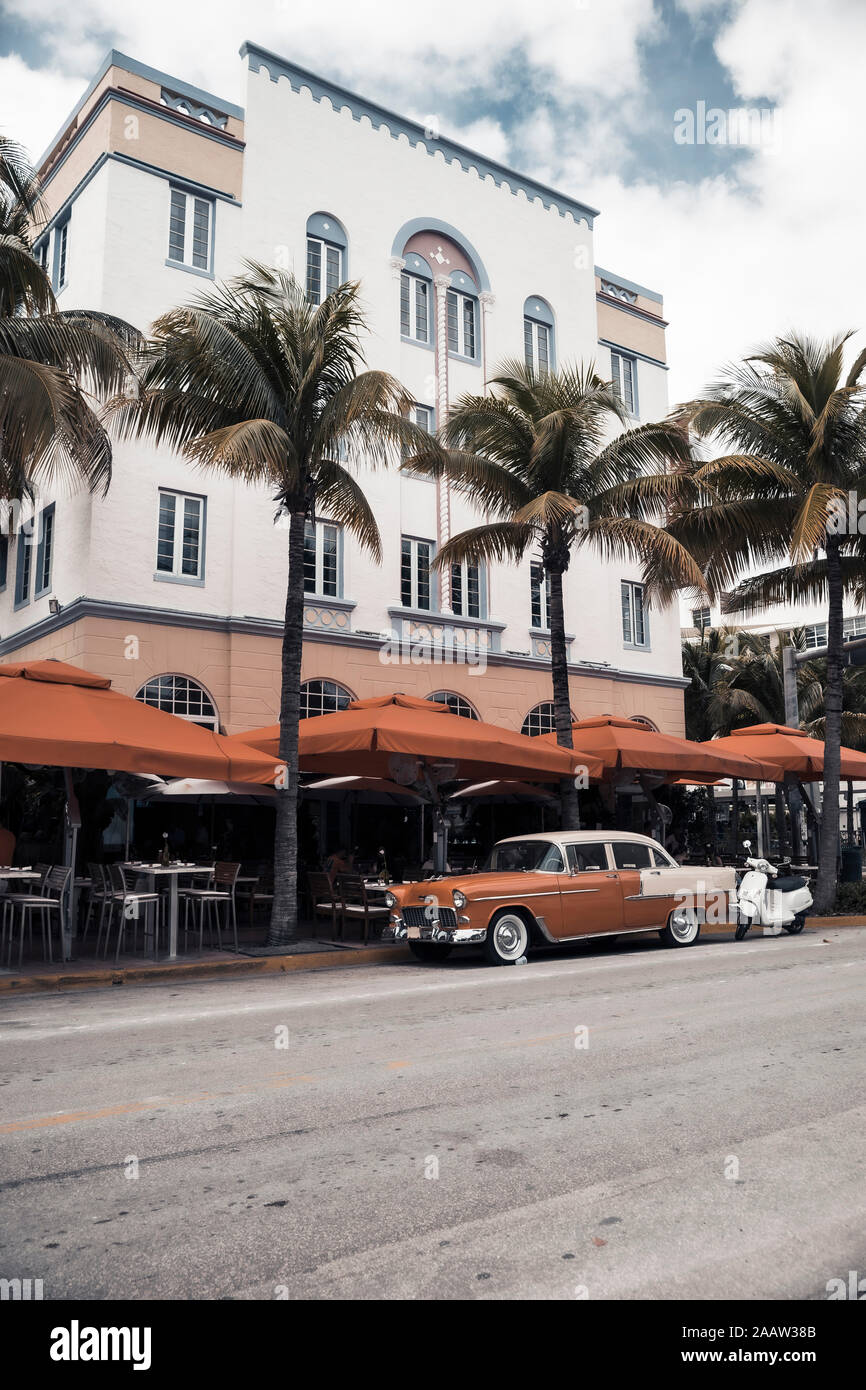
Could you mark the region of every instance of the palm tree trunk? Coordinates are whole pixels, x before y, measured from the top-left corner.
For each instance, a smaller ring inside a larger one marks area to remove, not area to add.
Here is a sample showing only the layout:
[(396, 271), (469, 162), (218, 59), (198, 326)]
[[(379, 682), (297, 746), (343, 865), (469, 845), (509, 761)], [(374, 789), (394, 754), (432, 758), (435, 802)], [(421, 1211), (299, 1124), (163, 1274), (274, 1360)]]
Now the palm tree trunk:
[(835, 897), (839, 825), (840, 760), (843, 690), (843, 587), (838, 536), (828, 534), (826, 542), (826, 558), (829, 606), (825, 704), (825, 742), (822, 809), (819, 848), (819, 865), (815, 897), (815, 909), (818, 914), (829, 912)]
[[(550, 584), (549, 620), (550, 624), (554, 718), (558, 744), (569, 749), (573, 748), (572, 719), (569, 686), (567, 650), (565, 636), (562, 570), (549, 568)], [(580, 828), (578, 793), (573, 778), (563, 778), (560, 782), (562, 829), (571, 830)]]
[(282, 643), (279, 753), (286, 770), (284, 787), (278, 790), (274, 852), (274, 895), (268, 945), (279, 946), (292, 940), (297, 935), (298, 915), (297, 874), (298, 860), (297, 808), (298, 804), (298, 745), (300, 686), (303, 640), (303, 552), (306, 511), (293, 509), (291, 513), (289, 540), (289, 571)]

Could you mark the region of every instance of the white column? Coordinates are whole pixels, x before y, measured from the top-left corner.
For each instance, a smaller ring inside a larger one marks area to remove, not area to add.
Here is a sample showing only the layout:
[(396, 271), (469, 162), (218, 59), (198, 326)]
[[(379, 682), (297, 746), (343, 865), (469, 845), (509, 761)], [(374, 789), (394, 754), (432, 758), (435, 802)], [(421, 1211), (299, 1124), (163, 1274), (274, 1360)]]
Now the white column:
[[(442, 426), (446, 422), (449, 410), (447, 296), (450, 287), (450, 277), (446, 275), (434, 276), (436, 327), (436, 389), (437, 425)], [(438, 516), (438, 533), (437, 540), (440, 547), (451, 537), (450, 484), (446, 478), (438, 479), (437, 490)], [(451, 579), (449, 570), (445, 569), (439, 573), (440, 605), (443, 612), (451, 612)]]

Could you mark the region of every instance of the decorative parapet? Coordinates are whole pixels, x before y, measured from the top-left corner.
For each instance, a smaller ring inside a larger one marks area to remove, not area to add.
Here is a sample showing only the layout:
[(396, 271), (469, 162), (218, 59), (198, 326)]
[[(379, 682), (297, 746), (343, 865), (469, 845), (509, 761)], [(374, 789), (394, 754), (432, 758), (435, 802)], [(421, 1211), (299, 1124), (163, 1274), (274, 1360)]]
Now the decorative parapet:
[(351, 631), (351, 613), (355, 605), (350, 601), (329, 599), (318, 599), (311, 597), (304, 604), (304, 627), (346, 634)]
[(459, 165), (466, 173), (474, 172), (481, 181), (489, 179), (497, 186), (527, 199), (591, 229), (598, 210), (519, 173), (439, 134), (430, 128), (395, 113), (252, 43), (246, 42), (240, 48), (241, 57), (246, 59), (250, 70), (257, 73), (264, 69), (274, 84), (285, 78), (296, 93), (306, 89), (316, 103), (327, 102), (335, 113), (347, 109), (355, 121), (367, 120), (375, 131), (385, 130), (395, 140), (405, 139), (412, 147), (425, 150), (431, 157), (442, 156), (447, 163)]
[(187, 115), (217, 129), (226, 130), (228, 115), (212, 107), (194, 101), (187, 95), (174, 92), (163, 86), (160, 95), (161, 103), (167, 106), (179, 114)]
[(601, 292), (609, 296), (630, 304), (636, 304), (638, 297), (636, 293), (611, 281), (601, 279)]
[[(550, 632), (538, 631), (530, 631), (531, 653), (533, 658), (549, 661), (552, 657)], [(571, 648), (573, 637), (566, 635), (566, 651), (567, 659), (571, 661)]]
[(429, 652), (429, 659), (436, 660), (445, 655), (449, 660), (474, 662), (480, 658), (500, 650), (500, 635), (506, 624), (496, 622), (462, 617), (448, 613), (427, 614), (393, 607), (389, 612), (396, 640), (408, 648)]

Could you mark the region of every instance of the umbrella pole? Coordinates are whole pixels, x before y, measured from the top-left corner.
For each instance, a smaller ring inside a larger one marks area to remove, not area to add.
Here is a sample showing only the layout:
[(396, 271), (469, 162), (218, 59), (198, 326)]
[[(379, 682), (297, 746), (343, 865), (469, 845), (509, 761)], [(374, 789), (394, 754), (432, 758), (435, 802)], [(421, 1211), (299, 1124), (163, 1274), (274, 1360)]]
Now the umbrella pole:
[(755, 784), (756, 792), (756, 826), (758, 857), (761, 858), (765, 857), (764, 838), (763, 812), (762, 795), (762, 783), (757, 780)]
[(65, 814), (66, 831), (65, 838), (65, 862), (72, 870), (66, 895), (65, 912), (62, 905), (60, 909), (62, 948), (62, 957), (64, 961), (72, 960), (72, 942), (77, 906), (77, 894), (75, 882), (78, 833), (81, 823), (79, 806), (72, 782), (72, 772), (70, 768), (64, 768), (64, 778), (66, 795)]

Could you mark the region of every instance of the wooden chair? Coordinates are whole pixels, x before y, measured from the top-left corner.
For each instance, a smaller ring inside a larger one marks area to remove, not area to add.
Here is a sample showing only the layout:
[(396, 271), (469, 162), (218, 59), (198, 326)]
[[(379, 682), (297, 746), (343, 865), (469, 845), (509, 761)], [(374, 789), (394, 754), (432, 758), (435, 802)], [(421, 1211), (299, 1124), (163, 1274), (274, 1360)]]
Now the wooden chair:
[(343, 929), (342, 905), (338, 893), (327, 874), (323, 872), (310, 872), (307, 877), (309, 895), (314, 927), (319, 917), (331, 917), (332, 935), (337, 936), (337, 928), (338, 916), (340, 925), (339, 934), (342, 938)]
[(222, 949), (220, 920), (220, 909), (225, 907), (225, 925), (227, 932), (231, 921), (235, 952), (238, 952), (237, 922), (235, 893), (237, 880), (241, 866), (240, 862), (219, 862), (214, 865), (212, 884), (206, 888), (192, 888), (184, 890), (182, 894), (184, 902), (184, 947), (185, 951), (189, 932), (189, 915), (192, 910), (194, 932), (195, 916), (198, 911), (199, 952), (203, 950), (203, 937), (205, 912), (207, 908), (211, 942), (216, 931), (217, 949)]
[(389, 909), (383, 904), (375, 902), (369, 897), (364, 879), (359, 875), (343, 875), (340, 881), (340, 889), (343, 925), (348, 921), (360, 921), (363, 925), (363, 934), (362, 939), (366, 944), (368, 940), (371, 923), (384, 922), (389, 918)]

